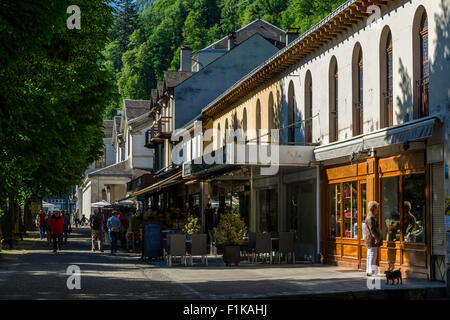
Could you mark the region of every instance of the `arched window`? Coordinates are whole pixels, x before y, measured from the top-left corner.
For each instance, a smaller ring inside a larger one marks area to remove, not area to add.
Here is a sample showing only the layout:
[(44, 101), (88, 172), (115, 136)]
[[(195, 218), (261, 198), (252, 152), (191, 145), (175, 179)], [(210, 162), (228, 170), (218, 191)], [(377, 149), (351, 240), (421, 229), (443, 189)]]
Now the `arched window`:
[(259, 99), (257, 100), (256, 109), (256, 117), (255, 121), (256, 137), (256, 143), (259, 144), (260, 144), (260, 138), (261, 132), (260, 134), (261, 126), (261, 104)]
[(276, 128), (275, 124), (274, 113), (274, 99), (273, 94), (271, 91), (269, 95), (268, 110), (268, 138), (267, 140), (270, 144), (272, 135), (271, 134), (271, 130)]
[(429, 67), (428, 44), (428, 21), (427, 14), (423, 6), (420, 6), (415, 14), (413, 26), (413, 43), (414, 49), (413, 53), (414, 57), (414, 70), (413, 72), (415, 81), (414, 104), (414, 119), (425, 117), (429, 115)]
[(330, 142), (338, 141), (338, 67), (337, 62), (335, 57), (333, 56), (330, 64), (329, 83), (329, 95), (330, 99), (329, 114), (330, 123), (329, 126), (329, 130)]
[(312, 143), (312, 116), (313, 118), (312, 109), (312, 81), (311, 72), (308, 70), (306, 74), (305, 81), (305, 143)]
[(382, 33), (380, 49), (381, 64), (380, 68), (381, 72), (381, 90), (382, 94), (381, 109), (381, 114), (380, 118), (381, 128), (389, 127), (393, 125), (393, 55), (392, 36), (389, 28), (385, 28)]
[(352, 68), (352, 73), (353, 103), (353, 136), (359, 135), (363, 133), (363, 58), (361, 46), (358, 42), (353, 51)]
[(221, 133), (221, 129), (220, 122), (217, 127), (217, 133), (216, 142), (217, 140), (216, 144), (217, 144), (216, 148), (218, 149), (222, 147), (221, 142), (222, 144)]
[(237, 131), (239, 126), (238, 125), (238, 121), (236, 113), (235, 113), (233, 117), (233, 131), (234, 129), (233, 136), (233, 140), (236, 145), (238, 141), (238, 131)]
[(224, 147), (227, 141), (227, 137), (229, 134), (228, 130), (229, 128), (228, 119), (226, 119), (225, 122), (224, 131), (225, 133), (223, 137), (223, 143)]
[(288, 143), (290, 144), (294, 144), (295, 142), (295, 124), (294, 126), (295, 120), (295, 99), (294, 86), (292, 81), (290, 81), (288, 89)]

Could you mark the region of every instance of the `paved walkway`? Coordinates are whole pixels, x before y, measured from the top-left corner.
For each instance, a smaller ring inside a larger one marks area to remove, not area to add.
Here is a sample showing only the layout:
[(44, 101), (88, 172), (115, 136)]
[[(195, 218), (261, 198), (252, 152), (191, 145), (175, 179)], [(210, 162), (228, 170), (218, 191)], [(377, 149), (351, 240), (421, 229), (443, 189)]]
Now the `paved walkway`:
[[(251, 265), (244, 262), (238, 267), (226, 267), (220, 258), (211, 258), (209, 267), (197, 264), (192, 267), (176, 266), (168, 267), (162, 262), (142, 262), (139, 254), (121, 251), (115, 256), (111, 256), (107, 253), (90, 253), (89, 228), (78, 228), (74, 233), (62, 252), (54, 254), (44, 240), (27, 238), (20, 246), (26, 251), (16, 251), (17, 254), (0, 254), (0, 299), (234, 299), (257, 298), (294, 298), (298, 299), (317, 298), (387, 298), (402, 292), (401, 298), (421, 298), (432, 297), (443, 292), (444, 283), (406, 279), (403, 285), (385, 285), (385, 279), (368, 283), (364, 272), (326, 265)], [(68, 276), (65, 271), (71, 265), (78, 265), (81, 270), (81, 290), (68, 290), (66, 283)], [(376, 289), (379, 283), (379, 289), (369, 290), (368, 286)]]

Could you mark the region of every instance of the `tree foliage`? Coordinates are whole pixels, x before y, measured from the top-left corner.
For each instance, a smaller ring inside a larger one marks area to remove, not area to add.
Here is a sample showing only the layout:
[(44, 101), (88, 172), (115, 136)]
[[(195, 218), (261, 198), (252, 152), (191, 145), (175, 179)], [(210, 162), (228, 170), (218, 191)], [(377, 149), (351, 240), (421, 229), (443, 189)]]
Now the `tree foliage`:
[(112, 8), (107, 1), (97, 0), (78, 0), (77, 4), (81, 11), (81, 29), (68, 29), (65, 22), (70, 15), (66, 11), (71, 1), (49, 0), (43, 2), (39, 0), (1, 0), (0, 5), (0, 62), (2, 66), (0, 73), (1, 82), (0, 91), (1, 106), (0, 117), (0, 207), (7, 202), (25, 200), (33, 195), (56, 194), (64, 194), (73, 185), (79, 183), (89, 164), (99, 157), (103, 142), (102, 117), (114, 91), (113, 82), (107, 70), (101, 66), (102, 51), (109, 41), (109, 33), (113, 25)]
[(179, 66), (179, 52), (182, 44), (190, 45), (194, 51), (199, 50), (223, 37), (228, 33), (244, 26), (258, 18), (263, 19), (283, 29), (294, 26), (304, 32), (342, 3), (345, 0), (250, 0), (246, 1), (240, 0), (142, 0), (135, 3), (140, 8), (147, 8), (139, 15), (137, 27), (130, 37), (128, 51), (121, 55), (123, 66), (122, 72), (117, 73), (117, 86), (122, 99), (148, 99), (158, 79), (161, 80), (165, 70), (176, 70)]

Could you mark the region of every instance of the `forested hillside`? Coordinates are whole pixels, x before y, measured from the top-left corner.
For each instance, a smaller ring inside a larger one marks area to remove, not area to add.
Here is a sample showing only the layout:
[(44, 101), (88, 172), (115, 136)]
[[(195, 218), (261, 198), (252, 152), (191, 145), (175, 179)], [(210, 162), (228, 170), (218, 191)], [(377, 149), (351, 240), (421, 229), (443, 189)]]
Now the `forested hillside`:
[(121, 99), (148, 99), (152, 88), (156, 86), (157, 80), (162, 78), (164, 71), (168, 69), (176, 70), (179, 65), (179, 51), (182, 44), (189, 44), (194, 51), (198, 50), (258, 18), (263, 19), (283, 29), (290, 27), (300, 28), (301, 34), (341, 4), (345, 0), (135, 0), (117, 0), (118, 4), (115, 22), (114, 37), (105, 50), (105, 64), (114, 76), (114, 81), (119, 94), (117, 99), (107, 112), (106, 117), (111, 119), (117, 108), (121, 108)]

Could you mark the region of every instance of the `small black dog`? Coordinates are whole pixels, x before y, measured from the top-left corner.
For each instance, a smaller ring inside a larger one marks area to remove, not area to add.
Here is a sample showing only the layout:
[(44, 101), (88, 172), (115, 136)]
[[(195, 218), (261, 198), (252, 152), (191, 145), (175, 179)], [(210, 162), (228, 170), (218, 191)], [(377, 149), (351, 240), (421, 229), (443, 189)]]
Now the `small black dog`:
[(389, 280), (393, 281), (392, 282), (391, 284), (395, 284), (394, 283), (395, 278), (397, 280), (397, 284), (401, 283), (402, 285), (402, 277), (401, 270), (399, 269), (397, 270), (388, 270), (384, 272), (386, 276), (386, 280), (387, 280), (386, 284), (389, 284)]

